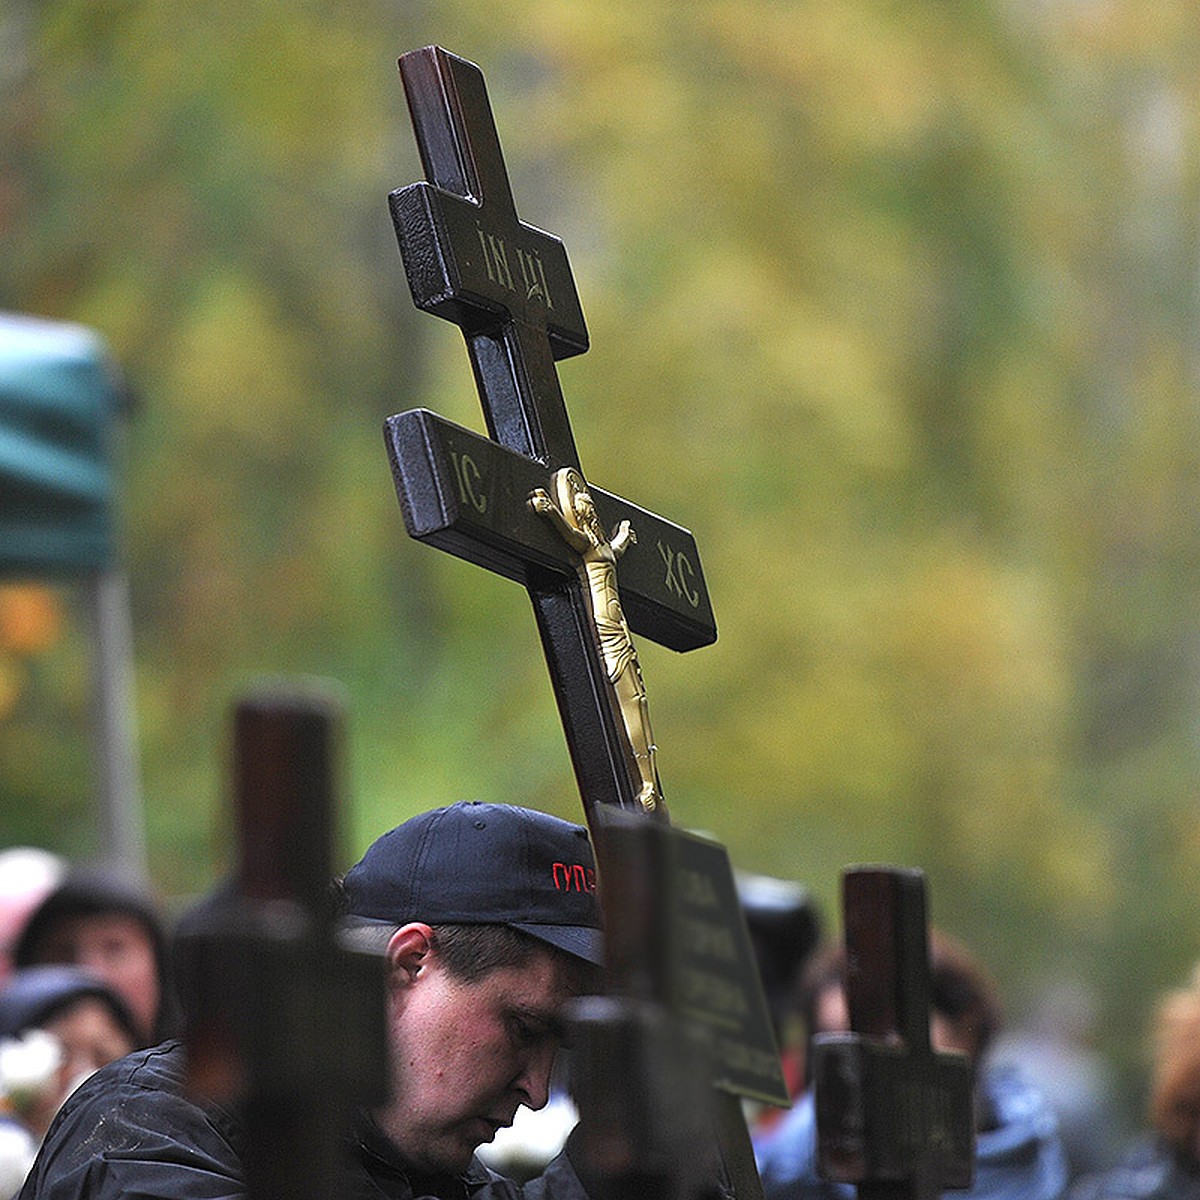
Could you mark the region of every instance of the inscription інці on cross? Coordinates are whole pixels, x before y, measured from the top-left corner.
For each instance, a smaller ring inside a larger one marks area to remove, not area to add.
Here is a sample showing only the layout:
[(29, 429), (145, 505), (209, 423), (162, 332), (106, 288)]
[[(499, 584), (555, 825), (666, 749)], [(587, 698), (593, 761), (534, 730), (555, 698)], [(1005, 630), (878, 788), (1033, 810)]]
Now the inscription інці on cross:
[(509, 267), (506, 243), (502, 237), (484, 230), (478, 223), (476, 229), (479, 239), (481, 255), (489, 281), (496, 283), (513, 293), (522, 294), (527, 301), (538, 300), (549, 310), (553, 310), (554, 304), (546, 278), (544, 264), (536, 251), (529, 251), (518, 245), (514, 247), (514, 257), (521, 275), (520, 285), (516, 282)]

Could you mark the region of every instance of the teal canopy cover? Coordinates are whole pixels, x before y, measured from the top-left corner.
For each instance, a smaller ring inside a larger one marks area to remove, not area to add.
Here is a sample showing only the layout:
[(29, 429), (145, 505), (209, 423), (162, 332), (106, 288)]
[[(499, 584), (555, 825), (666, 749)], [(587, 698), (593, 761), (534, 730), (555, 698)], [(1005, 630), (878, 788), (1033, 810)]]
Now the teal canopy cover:
[(83, 326), (0, 312), (0, 575), (67, 575), (106, 569), (115, 561), (113, 514), (114, 477), (112, 447), (115, 419), (124, 397), (123, 384), (102, 337)]

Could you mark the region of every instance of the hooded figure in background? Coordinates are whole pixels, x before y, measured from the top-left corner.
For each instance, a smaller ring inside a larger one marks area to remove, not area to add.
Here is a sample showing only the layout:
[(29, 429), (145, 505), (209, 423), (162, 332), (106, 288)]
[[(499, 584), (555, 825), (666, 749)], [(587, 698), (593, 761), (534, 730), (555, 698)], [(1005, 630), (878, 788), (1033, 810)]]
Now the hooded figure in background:
[(92, 972), (121, 996), (133, 1016), (138, 1030), (136, 1048), (148, 1047), (177, 1032), (178, 1016), (169, 970), (167, 932), (154, 900), (143, 890), (111, 872), (77, 870), (69, 873), (32, 913), (15, 946), (13, 957), (17, 968), (49, 964), (74, 965)]
[(137, 1024), (123, 999), (95, 975), (71, 966), (38, 966), (16, 970), (0, 994), (0, 1197), (10, 1197), (19, 1189), (51, 1121), (65, 1099), (94, 1071), (135, 1049), (138, 1036)]

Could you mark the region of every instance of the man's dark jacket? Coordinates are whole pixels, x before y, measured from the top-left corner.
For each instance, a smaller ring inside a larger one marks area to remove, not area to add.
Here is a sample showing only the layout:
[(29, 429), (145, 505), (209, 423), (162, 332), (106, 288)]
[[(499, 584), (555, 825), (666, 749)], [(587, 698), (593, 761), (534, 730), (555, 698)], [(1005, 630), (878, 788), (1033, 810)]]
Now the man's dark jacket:
[[(183, 1094), (184, 1050), (180, 1042), (169, 1042), (113, 1062), (86, 1081), (65, 1103), (49, 1131), (18, 1200), (232, 1200), (246, 1196), (239, 1158), (244, 1132), (234, 1114), (214, 1105), (200, 1106)], [(415, 1181), (384, 1136), (365, 1116), (348, 1148), (348, 1180), (345, 1200), (467, 1200), (588, 1200), (565, 1154), (559, 1156), (542, 1176), (521, 1187), (493, 1173), (475, 1159), (463, 1177)]]

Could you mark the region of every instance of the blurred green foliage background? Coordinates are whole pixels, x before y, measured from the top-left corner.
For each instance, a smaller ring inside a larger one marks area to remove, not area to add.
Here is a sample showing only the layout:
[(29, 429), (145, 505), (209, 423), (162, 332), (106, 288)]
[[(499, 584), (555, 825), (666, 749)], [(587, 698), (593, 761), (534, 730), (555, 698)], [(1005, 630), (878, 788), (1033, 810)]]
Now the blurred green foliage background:
[[(586, 470), (594, 481), (689, 525), (699, 544), (721, 631), (717, 645), (685, 656), (641, 645), (666, 793), (677, 823), (715, 832), (742, 868), (804, 880), (836, 926), (837, 874), (846, 863), (883, 860), (925, 869), (935, 918), (984, 954), (1017, 1013), (1051, 977), (1077, 976), (1098, 991), (1101, 1047), (1135, 1080), (1148, 1005), (1200, 955), (1195, 882), (1200, 875), (1197, 380), (1197, 24), (1190, 4), (1098, 0), (871, 3), (861, 0), (510, 0), (506, 2), (9, 0), (0, 14), (0, 307), (86, 323), (105, 335), (140, 398), (126, 428), (121, 524), (135, 612), (137, 706), (152, 876), (167, 899), (201, 891), (229, 862), (225, 729), (231, 702), (257, 675), (302, 673), (338, 679), (350, 699), (343, 863), (383, 829), (425, 807), (465, 797), (512, 800), (575, 816), (578, 802), (528, 603), (520, 588), (406, 539), (380, 436), (385, 416), (417, 405), (483, 429), (458, 331), (412, 309), (387, 210), (387, 192), (421, 177), (394, 59), (404, 50), (438, 42), (484, 68), (521, 215), (565, 240), (594, 346), (559, 370)], [(69, 587), (0, 606), (0, 795), (5, 843), (36, 842), (82, 858), (95, 850), (87, 745), (86, 632)]]

